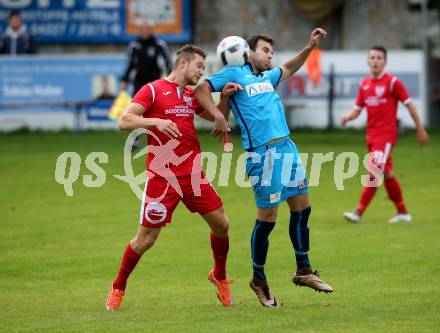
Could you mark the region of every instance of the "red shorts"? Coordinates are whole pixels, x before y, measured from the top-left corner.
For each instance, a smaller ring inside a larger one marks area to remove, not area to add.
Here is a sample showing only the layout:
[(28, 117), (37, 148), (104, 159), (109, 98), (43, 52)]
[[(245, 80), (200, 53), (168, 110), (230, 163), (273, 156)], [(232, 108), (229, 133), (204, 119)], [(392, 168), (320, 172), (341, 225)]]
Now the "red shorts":
[[(196, 212), (203, 215), (215, 210), (223, 206), (221, 199), (203, 173), (200, 181), (200, 176), (195, 176), (194, 178), (190, 175), (178, 176), (170, 180), (159, 176), (154, 176), (146, 180), (143, 200), (141, 205), (140, 224), (146, 227), (162, 227), (171, 221), (173, 212), (181, 200), (192, 213)], [(199, 179), (198, 183), (196, 178)]]
[(384, 172), (388, 172), (392, 171), (393, 167), (391, 152), (394, 145), (388, 142), (378, 143), (368, 144), (368, 149), (371, 159), (369, 161)]

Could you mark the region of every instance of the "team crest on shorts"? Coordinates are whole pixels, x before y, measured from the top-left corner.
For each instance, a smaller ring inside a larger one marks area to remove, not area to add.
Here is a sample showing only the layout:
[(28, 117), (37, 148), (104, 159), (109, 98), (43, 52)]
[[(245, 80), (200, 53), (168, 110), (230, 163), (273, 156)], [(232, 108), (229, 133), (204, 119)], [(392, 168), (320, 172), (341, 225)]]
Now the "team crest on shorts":
[(307, 180), (305, 179), (302, 181), (298, 182), (298, 186), (297, 186), (299, 191), (301, 191), (307, 188), (308, 187)]
[(147, 204), (145, 211), (145, 217), (148, 222), (152, 224), (157, 224), (163, 222), (165, 219), (167, 214), (167, 210), (165, 206), (162, 203), (158, 202), (151, 202)]

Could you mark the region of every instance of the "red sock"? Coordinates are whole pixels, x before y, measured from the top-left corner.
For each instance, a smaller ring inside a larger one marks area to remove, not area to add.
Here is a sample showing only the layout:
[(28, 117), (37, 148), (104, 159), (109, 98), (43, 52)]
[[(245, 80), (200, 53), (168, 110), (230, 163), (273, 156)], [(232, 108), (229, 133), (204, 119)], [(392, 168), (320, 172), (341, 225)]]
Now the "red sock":
[(363, 214), (365, 210), (368, 206), (375, 195), (376, 191), (377, 191), (377, 187), (364, 187), (363, 191), (362, 191), (359, 203), (357, 208), (356, 211), (361, 215)]
[(211, 231), (210, 236), (211, 246), (213, 254), (215, 264), (214, 265), (214, 276), (219, 280), (226, 280), (226, 264), (227, 256), (229, 248), (229, 236), (227, 235), (223, 237), (216, 237)]
[(118, 275), (113, 283), (113, 289), (125, 290), (128, 278), (130, 274), (133, 270), (140, 259), (141, 255), (135, 252), (131, 247), (130, 242), (126, 248), (123, 257), (122, 262), (119, 269)]
[(393, 177), (386, 179), (385, 180), (385, 187), (388, 194), (388, 196), (393, 202), (399, 214), (407, 214), (407, 211), (404, 203), (401, 189), (396, 177), (394, 175)]

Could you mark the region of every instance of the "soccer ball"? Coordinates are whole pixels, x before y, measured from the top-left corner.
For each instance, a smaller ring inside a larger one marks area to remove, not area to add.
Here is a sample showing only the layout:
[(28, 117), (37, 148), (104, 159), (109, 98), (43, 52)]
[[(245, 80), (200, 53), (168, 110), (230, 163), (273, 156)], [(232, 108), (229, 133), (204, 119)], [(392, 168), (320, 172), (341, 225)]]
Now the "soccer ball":
[(230, 36), (225, 38), (218, 44), (217, 49), (217, 56), (225, 67), (242, 66), (248, 62), (248, 58), (250, 53), (250, 49), (248, 44), (243, 38), (236, 36)]

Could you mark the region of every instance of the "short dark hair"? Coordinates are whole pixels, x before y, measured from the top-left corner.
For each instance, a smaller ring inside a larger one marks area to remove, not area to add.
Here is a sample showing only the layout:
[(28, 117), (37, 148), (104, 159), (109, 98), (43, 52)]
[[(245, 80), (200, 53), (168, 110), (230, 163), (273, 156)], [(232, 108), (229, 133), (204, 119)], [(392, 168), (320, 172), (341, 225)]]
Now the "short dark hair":
[(10, 19), (15, 16), (20, 16), (21, 18), (21, 14), (20, 11), (16, 10), (13, 10), (9, 13), (8, 18), (9, 19)]
[(262, 40), (269, 43), (273, 46), (274, 44), (274, 40), (269, 35), (261, 34), (256, 34), (258, 35), (254, 35), (247, 39), (247, 42), (251, 50), (255, 51), (257, 45), (259, 40)]
[(384, 54), (384, 58), (386, 61), (387, 57), (387, 49), (384, 47), (380, 45), (373, 45), (375, 46), (371, 46), (368, 51), (374, 50), (382, 52)]
[(176, 67), (181, 59), (185, 59), (189, 62), (194, 59), (194, 55), (197, 54), (201, 56), (204, 60), (206, 58), (207, 54), (204, 50), (197, 46), (192, 44), (186, 44), (177, 51), (176, 54), (175, 67)]

